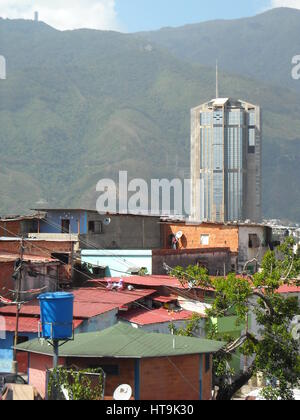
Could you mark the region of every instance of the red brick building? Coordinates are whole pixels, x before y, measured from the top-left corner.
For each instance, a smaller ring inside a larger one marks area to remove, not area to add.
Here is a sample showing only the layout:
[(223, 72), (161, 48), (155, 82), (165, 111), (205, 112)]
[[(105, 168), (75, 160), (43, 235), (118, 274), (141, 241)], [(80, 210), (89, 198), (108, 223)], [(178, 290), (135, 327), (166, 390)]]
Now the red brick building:
[[(182, 250), (193, 250), (200, 249), (204, 251), (216, 253), (217, 251), (229, 249), (231, 256), (231, 271), (243, 271), (245, 263), (255, 258), (260, 262), (265, 254), (272, 245), (272, 229), (268, 226), (252, 223), (214, 223), (210, 222), (196, 223), (179, 222), (165, 221), (161, 226), (162, 243), (164, 249), (168, 249), (172, 248), (172, 238), (181, 231), (180, 239), (177, 244), (177, 249), (182, 252)], [(215, 262), (218, 262), (218, 256), (214, 255)], [(258, 267), (253, 267), (254, 271)], [(224, 273), (217, 273), (222, 275)]]

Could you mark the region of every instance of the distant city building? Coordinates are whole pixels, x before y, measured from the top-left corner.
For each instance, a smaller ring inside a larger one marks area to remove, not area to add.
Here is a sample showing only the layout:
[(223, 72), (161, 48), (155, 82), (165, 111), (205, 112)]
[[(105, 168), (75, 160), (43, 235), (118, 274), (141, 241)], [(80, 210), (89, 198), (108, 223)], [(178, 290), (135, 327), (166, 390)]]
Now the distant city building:
[(191, 219), (197, 221), (225, 222), (230, 221), (252, 221), (257, 222), (261, 221), (262, 159), (261, 111), (259, 107), (243, 101), (226, 98), (216, 98), (191, 110), (191, 162), (192, 194)]

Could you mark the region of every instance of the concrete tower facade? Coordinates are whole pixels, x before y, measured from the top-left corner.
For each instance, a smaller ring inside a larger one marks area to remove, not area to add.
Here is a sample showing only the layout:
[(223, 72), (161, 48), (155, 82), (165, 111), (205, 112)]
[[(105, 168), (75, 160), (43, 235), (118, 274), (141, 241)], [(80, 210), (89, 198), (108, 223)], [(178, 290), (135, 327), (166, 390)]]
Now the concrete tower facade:
[(251, 220), (257, 222), (261, 221), (262, 181), (262, 143), (261, 114), (260, 107), (243, 101), (226, 98), (217, 98), (191, 110), (191, 176), (192, 180), (191, 197), (191, 219), (195, 221), (202, 221), (223, 222)]

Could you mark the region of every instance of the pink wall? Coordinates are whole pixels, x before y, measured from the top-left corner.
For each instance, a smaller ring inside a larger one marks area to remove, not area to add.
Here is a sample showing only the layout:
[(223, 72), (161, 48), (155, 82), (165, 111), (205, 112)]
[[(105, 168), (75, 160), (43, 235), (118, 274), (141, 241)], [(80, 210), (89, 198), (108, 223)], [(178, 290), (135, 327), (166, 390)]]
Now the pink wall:
[[(44, 399), (46, 395), (46, 373), (47, 369), (51, 369), (53, 365), (53, 361), (52, 357), (35, 354), (30, 354), (29, 373), (29, 384), (35, 387)], [(64, 365), (65, 361), (62, 357), (59, 360), (59, 365)]]

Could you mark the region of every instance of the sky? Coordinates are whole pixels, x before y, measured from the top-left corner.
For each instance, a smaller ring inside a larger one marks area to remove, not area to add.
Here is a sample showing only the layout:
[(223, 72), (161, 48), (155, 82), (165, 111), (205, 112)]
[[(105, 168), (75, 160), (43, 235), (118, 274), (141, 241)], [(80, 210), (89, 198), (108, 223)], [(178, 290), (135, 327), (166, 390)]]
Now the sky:
[(39, 11), (39, 15), (41, 20), (56, 28), (61, 30), (83, 28), (87, 28), (107, 30), (116, 30), (124, 32), (134, 32), (148, 30), (153, 30), (168, 26), (178, 26), (215, 19), (228, 19), (254, 15), (274, 7), (292, 7), (300, 9), (300, 0), (208, 0), (77, 0), (0, 0), (0, 16), (4, 18), (19, 18), (32, 19), (35, 10)]

